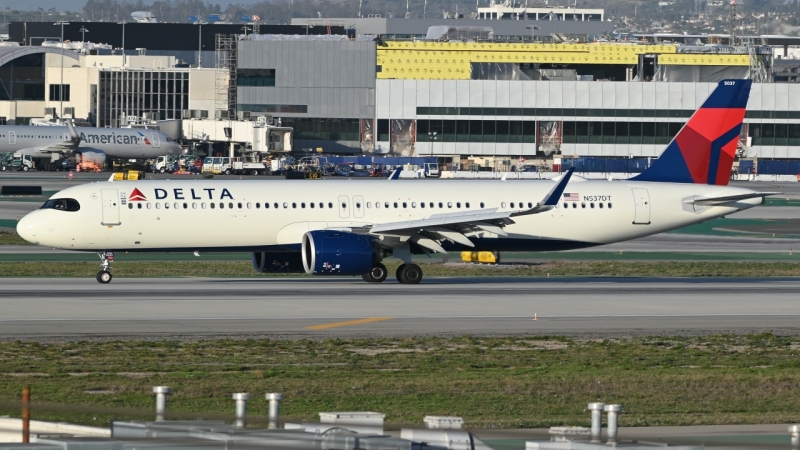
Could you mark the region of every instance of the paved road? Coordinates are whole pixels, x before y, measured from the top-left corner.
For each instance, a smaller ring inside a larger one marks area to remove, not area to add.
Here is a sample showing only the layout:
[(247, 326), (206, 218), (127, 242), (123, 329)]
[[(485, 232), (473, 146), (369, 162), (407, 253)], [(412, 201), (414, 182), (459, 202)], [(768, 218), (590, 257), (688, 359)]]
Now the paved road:
[(800, 331), (800, 309), (797, 304), (800, 280), (786, 279), (549, 279), (477, 279), (449, 278), (429, 279), (417, 286), (406, 286), (391, 282), (373, 286), (350, 278), (301, 280), (295, 279), (116, 279), (109, 285), (99, 285), (94, 279), (6, 279), (0, 292), (0, 337), (11, 338), (26, 336), (63, 337), (268, 335), (277, 336), (376, 336), (466, 334), (538, 334), (619, 335), (668, 333), (749, 332), (772, 330), (794, 333)]

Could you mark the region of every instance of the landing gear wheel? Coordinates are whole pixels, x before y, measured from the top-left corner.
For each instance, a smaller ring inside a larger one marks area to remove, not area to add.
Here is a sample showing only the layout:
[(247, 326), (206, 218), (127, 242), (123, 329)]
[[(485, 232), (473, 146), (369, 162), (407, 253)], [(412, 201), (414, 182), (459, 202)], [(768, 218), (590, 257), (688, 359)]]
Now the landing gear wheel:
[(401, 275), (403, 270), (406, 266), (406, 264), (401, 264), (396, 270), (396, 279), (400, 282), (402, 283), (402, 275)]
[(399, 281), (404, 284), (417, 284), (421, 281), (422, 277), (422, 270), (418, 265), (414, 264), (406, 264), (402, 266), (401, 265), (402, 269), (399, 273)]
[(387, 278), (388, 272), (385, 266), (380, 263), (376, 263), (378, 264), (373, 265), (369, 272), (362, 275), (362, 279), (367, 282), (374, 283), (378, 283), (382, 282)]
[(97, 273), (96, 277), (97, 281), (103, 284), (110, 283), (112, 279), (111, 268), (111, 263), (114, 258), (113, 252), (107, 251), (98, 252), (99, 258), (100, 256), (101, 262), (101, 270)]
[(97, 273), (96, 277), (97, 281), (104, 284), (108, 284), (113, 279), (112, 274), (108, 271), (102, 270)]

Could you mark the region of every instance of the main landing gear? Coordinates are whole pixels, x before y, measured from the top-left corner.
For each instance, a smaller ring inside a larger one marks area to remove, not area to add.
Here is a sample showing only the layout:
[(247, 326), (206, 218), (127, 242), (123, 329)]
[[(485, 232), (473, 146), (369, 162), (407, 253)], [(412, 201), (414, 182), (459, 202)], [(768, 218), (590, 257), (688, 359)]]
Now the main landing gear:
[(385, 266), (380, 263), (375, 263), (372, 267), (368, 273), (362, 275), (362, 279), (367, 282), (374, 283), (379, 283), (384, 281), (387, 277), (388, 272)]
[(421, 269), (418, 265), (414, 264), (401, 264), (396, 271), (396, 277), (399, 282), (403, 284), (418, 284), (422, 279), (423, 274)]
[(111, 271), (111, 263), (114, 258), (113, 252), (102, 251), (104, 252), (98, 252), (98, 256), (100, 257), (101, 261), (101, 270), (97, 273), (96, 277), (97, 281), (101, 283), (106, 284), (110, 283), (113, 277)]
[[(396, 271), (396, 277), (399, 282), (403, 284), (418, 284), (422, 278), (422, 270), (417, 264), (401, 264)], [(387, 277), (388, 272), (385, 266), (380, 263), (372, 265), (371, 271), (361, 276), (363, 280), (370, 283), (379, 283), (384, 281)]]

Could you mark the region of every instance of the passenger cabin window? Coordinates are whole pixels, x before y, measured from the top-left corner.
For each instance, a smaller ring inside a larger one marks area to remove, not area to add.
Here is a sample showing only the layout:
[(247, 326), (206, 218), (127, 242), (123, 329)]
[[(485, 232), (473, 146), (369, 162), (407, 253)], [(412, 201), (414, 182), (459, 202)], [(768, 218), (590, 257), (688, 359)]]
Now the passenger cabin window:
[(73, 199), (65, 199), (52, 199), (45, 202), (41, 208), (42, 209), (57, 209), (55, 210), (74, 212), (80, 210), (80, 205), (78, 201)]

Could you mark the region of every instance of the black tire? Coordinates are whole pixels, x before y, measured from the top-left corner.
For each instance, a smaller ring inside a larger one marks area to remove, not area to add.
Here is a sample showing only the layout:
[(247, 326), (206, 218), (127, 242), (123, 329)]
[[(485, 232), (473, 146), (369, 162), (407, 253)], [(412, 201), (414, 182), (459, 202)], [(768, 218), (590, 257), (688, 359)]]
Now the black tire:
[(251, 175), (253, 176), (257, 176), (259, 175), (259, 171), (254, 169), (254, 170), (251, 171)]
[(373, 265), (370, 271), (366, 274), (362, 275), (362, 279), (367, 282), (374, 283), (378, 283), (383, 282), (387, 278), (388, 272), (385, 266), (380, 263), (376, 263), (378, 264)]
[(103, 284), (107, 284), (110, 283), (113, 277), (111, 273), (107, 271), (102, 270), (97, 273), (96, 277), (97, 281)]
[(401, 264), (396, 270), (396, 279), (400, 282), (402, 283), (402, 275), (401, 277), (402, 272), (406, 265), (407, 264)]
[(406, 264), (401, 272), (400, 277), (400, 282), (404, 284), (418, 284), (422, 279), (422, 270), (418, 265), (414, 264)]
[(26, 165), (25, 164), (22, 168), (23, 171), (26, 172), (30, 170), (30, 168)]
[(224, 172), (225, 175), (229, 175), (231, 174), (231, 170), (230, 169), (226, 169)]
[(159, 169), (159, 173), (164, 174), (166, 171), (166, 169), (162, 167), (162, 168)]

